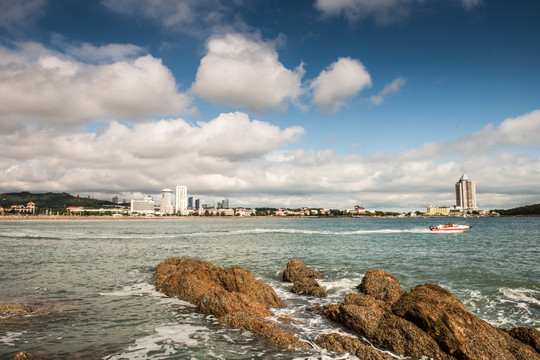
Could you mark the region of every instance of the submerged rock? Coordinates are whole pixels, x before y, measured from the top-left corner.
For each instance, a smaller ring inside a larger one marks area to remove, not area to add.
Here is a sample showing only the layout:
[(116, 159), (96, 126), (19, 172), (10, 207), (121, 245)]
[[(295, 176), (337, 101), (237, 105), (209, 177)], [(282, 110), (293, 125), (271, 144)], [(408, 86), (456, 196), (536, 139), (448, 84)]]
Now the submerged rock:
[(283, 277), (284, 281), (292, 282), (293, 286), (291, 290), (293, 293), (313, 296), (318, 297), (326, 297), (327, 295), (326, 291), (319, 284), (316, 279), (324, 279), (323, 275), (319, 272), (308, 268), (300, 259), (292, 259), (287, 264), (286, 268), (283, 273)]
[(27, 360), (32, 359), (26, 351), (19, 351), (13, 358), (13, 360)]
[(505, 332), (498, 329), (469, 312), (459, 300), (448, 291), (435, 284), (426, 284), (413, 287), (410, 291), (403, 294), (393, 307), (395, 314), (415, 324), (435, 339), (445, 351), (458, 359), (483, 360), (493, 359), (510, 360), (540, 359), (540, 355), (532, 348), (515, 339)]
[(330, 334), (324, 334), (314, 342), (319, 346), (327, 350), (339, 353), (348, 353), (357, 357), (363, 360), (390, 360), (395, 359), (389, 355), (377, 350), (369, 345), (365, 344), (357, 338), (346, 336), (336, 333), (332, 333)]
[(215, 315), (221, 321), (236, 327), (241, 327), (258, 334), (269, 341), (274, 346), (282, 348), (295, 348), (306, 349), (311, 348), (308, 344), (297, 339), (292, 335), (277, 328), (264, 318), (273, 315), (268, 308), (278, 308), (284, 306), (283, 302), (266, 282), (256, 279), (252, 273), (239, 267), (233, 267), (224, 269), (205, 261), (186, 258), (168, 258), (159, 264), (154, 273), (154, 279), (156, 288), (167, 295), (192, 303), (203, 313)]
[(28, 306), (17, 305), (9, 304), (3, 304), (5, 305), (0, 305), (0, 316), (26, 315), (31, 313), (35, 310), (34, 309)]

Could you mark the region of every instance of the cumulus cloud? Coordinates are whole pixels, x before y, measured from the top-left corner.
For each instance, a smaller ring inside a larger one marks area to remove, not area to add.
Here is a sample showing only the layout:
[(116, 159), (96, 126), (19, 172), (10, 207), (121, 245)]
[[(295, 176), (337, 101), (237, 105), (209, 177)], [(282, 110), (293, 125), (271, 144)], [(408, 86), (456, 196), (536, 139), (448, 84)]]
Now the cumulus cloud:
[(403, 77), (398, 77), (388, 84), (386, 84), (382, 91), (377, 95), (370, 97), (370, 102), (375, 105), (381, 105), (384, 101), (384, 97), (385, 99), (386, 95), (392, 94), (400, 91), (401, 87), (405, 85), (406, 81)]
[(540, 159), (535, 151), (527, 152), (540, 144), (540, 109), (521, 116), (508, 119), (447, 143), (432, 143), (403, 152), (376, 153), (369, 155), (341, 155), (330, 149), (317, 151), (292, 147), (305, 132), (301, 127), (280, 128), (272, 124), (251, 119), (244, 113), (223, 114), (212, 120), (191, 124), (181, 119), (142, 122), (129, 126), (115, 121), (99, 132), (60, 132), (56, 129), (46, 129), (29, 125), (17, 132), (0, 134), (0, 187), (7, 190), (58, 191), (99, 194), (114, 192), (128, 198), (134, 194), (159, 194), (160, 189), (180, 183), (187, 185), (190, 194), (198, 194), (210, 201), (228, 197), (238, 206), (305, 206), (345, 208), (359, 204), (369, 209), (384, 210), (423, 210), (429, 205), (450, 206), (455, 204), (454, 185), (463, 170), (477, 183), (478, 202), (481, 209), (505, 208), (540, 202)]
[(301, 66), (294, 70), (287, 69), (279, 62), (275, 44), (271, 42), (264, 42), (259, 37), (236, 33), (213, 37), (208, 41), (206, 54), (201, 60), (192, 89), (194, 93), (213, 102), (228, 104), (256, 111), (285, 107), (287, 101), (294, 101), (301, 93), (301, 79), (304, 73)]
[[(177, 84), (171, 72), (160, 60), (149, 55), (141, 56), (131, 60), (118, 61), (96, 65), (75, 60), (69, 56), (50, 51), (39, 45), (26, 43), (14, 50), (0, 47), (0, 59), (5, 58), (0, 64), (0, 118), (4, 124), (15, 121), (28, 120), (49, 123), (78, 124), (97, 119), (109, 118), (138, 119), (160, 115), (176, 115), (187, 112), (190, 105), (190, 98), (177, 90)], [(127, 46), (102, 47), (95, 55), (101, 59), (125, 56), (137, 52), (138, 48)], [(92, 49), (91, 45), (80, 49)]]
[(340, 108), (344, 106), (347, 100), (354, 97), (363, 89), (371, 86), (371, 77), (361, 62), (357, 60), (349, 58), (340, 58), (330, 65), (327, 70), (323, 70), (316, 79), (312, 80), (311, 87), (313, 91), (313, 101), (321, 111), (332, 114), (337, 112)]

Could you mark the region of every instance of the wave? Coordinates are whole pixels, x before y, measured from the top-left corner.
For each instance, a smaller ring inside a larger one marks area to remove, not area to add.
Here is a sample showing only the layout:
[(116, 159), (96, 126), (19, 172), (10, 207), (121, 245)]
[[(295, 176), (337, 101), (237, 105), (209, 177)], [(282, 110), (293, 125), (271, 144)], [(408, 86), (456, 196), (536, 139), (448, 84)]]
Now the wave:
[(514, 289), (510, 288), (500, 288), (499, 291), (501, 293), (508, 299), (501, 300), (504, 302), (514, 302), (518, 304), (529, 304), (533, 305), (540, 306), (540, 292), (539, 290), (523, 288), (518, 288)]
[(255, 234), (290, 234), (313, 235), (344, 236), (371, 234), (388, 234), (411, 233), (431, 233), (429, 229), (423, 228), (415, 228), (411, 229), (388, 229), (366, 230), (342, 231), (314, 230), (290, 229), (251, 229), (241, 230), (221, 231), (201, 232), (186, 234), (182, 234), (182, 236), (191, 237), (218, 236), (244, 235)]

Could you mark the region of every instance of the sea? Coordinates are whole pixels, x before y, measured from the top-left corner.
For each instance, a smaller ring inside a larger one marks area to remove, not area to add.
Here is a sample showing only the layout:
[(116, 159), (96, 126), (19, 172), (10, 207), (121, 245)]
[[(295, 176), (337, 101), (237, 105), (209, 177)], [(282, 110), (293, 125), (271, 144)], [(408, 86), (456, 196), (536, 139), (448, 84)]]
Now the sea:
[[(0, 317), (0, 359), (11, 359), (20, 349), (35, 354), (40, 359), (336, 359), (357, 359), (353, 356), (326, 352), (312, 343), (320, 334), (334, 332), (357, 336), (320, 315), (307, 311), (307, 307), (341, 302), (347, 293), (354, 292), (367, 270), (379, 268), (394, 274), (405, 291), (418, 284), (434, 283), (446, 288), (461, 300), (469, 311), (497, 327), (509, 328), (521, 326), (540, 327), (540, 218), (403, 218), (196, 218), (65, 220), (0, 220), (0, 304), (23, 304), (38, 310), (26, 316)], [(158, 263), (169, 257), (188, 257), (208, 261), (221, 267), (240, 266), (271, 285), (287, 306), (275, 311), (275, 316), (286, 315), (292, 318), (287, 329), (314, 346), (312, 350), (303, 352), (276, 350), (254, 334), (219, 322), (214, 316), (201, 314), (189, 303), (162, 295), (153, 287), (152, 274)], [(321, 271), (326, 277), (320, 283), (328, 293), (328, 298), (314, 298), (291, 293), (291, 284), (281, 281), (288, 260), (299, 258), (309, 267)], [(449, 222), (472, 225), (464, 234), (432, 233), (428, 226)]]

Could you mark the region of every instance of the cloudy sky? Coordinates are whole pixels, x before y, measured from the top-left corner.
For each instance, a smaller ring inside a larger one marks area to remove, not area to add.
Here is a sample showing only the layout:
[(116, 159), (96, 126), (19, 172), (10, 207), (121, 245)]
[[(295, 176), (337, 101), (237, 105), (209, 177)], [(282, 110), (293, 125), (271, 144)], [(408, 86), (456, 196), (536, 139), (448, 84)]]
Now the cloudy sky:
[(504, 1), (492, 0), (106, 0), (0, 0), (0, 191), (65, 192), (109, 200), (114, 194), (125, 200), (151, 194), (158, 198), (161, 189), (186, 184), (189, 193), (210, 203), (230, 197), (232, 206), (299, 206), (350, 208), (356, 204), (375, 210), (424, 210), (428, 205), (447, 206), (455, 205), (454, 184), (464, 172), (476, 182), (480, 209), (508, 208), (540, 202), (540, 2), (536, 0)]

